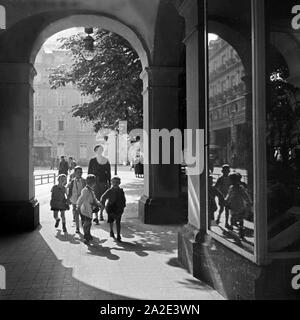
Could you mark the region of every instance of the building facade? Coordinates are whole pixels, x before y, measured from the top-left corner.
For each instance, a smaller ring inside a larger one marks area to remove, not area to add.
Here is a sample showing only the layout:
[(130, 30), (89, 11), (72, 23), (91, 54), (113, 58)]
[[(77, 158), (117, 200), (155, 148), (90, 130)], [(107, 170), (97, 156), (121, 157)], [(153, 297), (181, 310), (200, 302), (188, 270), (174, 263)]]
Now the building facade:
[(210, 154), (216, 166), (220, 166), (227, 163), (233, 167), (244, 169), (245, 158), (243, 159), (244, 152), (243, 147), (244, 137), (243, 135), (246, 122), (246, 101), (245, 97), (246, 91), (246, 87), (244, 82), (245, 70), (241, 60), (234, 48), (221, 38), (209, 42), (209, 114)]
[(90, 98), (81, 95), (79, 90), (70, 85), (55, 90), (51, 89), (49, 82), (49, 75), (52, 68), (61, 65), (67, 65), (71, 63), (70, 58), (64, 51), (54, 51), (50, 53), (46, 53), (42, 48), (36, 59), (35, 66), (37, 74), (34, 80), (34, 141), (33, 148), (34, 166), (52, 167), (54, 160), (61, 156), (72, 157), (76, 160), (78, 164), (87, 165), (89, 160), (93, 154), (93, 149), (97, 141), (97, 136), (93, 129), (93, 125), (83, 121), (79, 118), (72, 117), (72, 107), (76, 105), (88, 102)]

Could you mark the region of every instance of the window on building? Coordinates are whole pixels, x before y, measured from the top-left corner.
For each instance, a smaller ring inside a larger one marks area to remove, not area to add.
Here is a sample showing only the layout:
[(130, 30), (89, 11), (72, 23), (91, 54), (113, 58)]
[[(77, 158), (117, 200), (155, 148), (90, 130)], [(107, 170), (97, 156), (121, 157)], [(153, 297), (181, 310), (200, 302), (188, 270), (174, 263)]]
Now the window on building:
[(86, 132), (87, 131), (87, 127), (86, 122), (82, 121), (80, 123), (80, 132)]
[(42, 103), (41, 102), (42, 98), (41, 100), (41, 93), (38, 91), (34, 93), (34, 106), (38, 106), (37, 107), (41, 106)]
[(87, 159), (88, 155), (87, 149), (87, 145), (86, 143), (82, 143), (81, 142), (80, 147), (79, 153), (80, 159), (84, 160)]
[(64, 131), (65, 127), (65, 125), (64, 120), (58, 120), (58, 131)]
[(237, 76), (233, 75), (231, 77), (231, 87), (234, 87), (236, 84), (236, 77)]
[(62, 107), (66, 106), (66, 95), (63, 93), (62, 92), (58, 92), (57, 95), (57, 105), (58, 107)]
[(35, 131), (42, 131), (42, 122), (41, 117), (35, 117), (35, 125), (34, 127)]
[(0, 5), (0, 29), (6, 29), (6, 10), (4, 6)]
[(57, 148), (57, 156), (60, 157), (66, 155), (64, 154), (64, 150), (65, 146), (64, 143), (58, 143)]
[(222, 65), (226, 64), (225, 63), (226, 57), (225, 53), (223, 56), (222, 54)]

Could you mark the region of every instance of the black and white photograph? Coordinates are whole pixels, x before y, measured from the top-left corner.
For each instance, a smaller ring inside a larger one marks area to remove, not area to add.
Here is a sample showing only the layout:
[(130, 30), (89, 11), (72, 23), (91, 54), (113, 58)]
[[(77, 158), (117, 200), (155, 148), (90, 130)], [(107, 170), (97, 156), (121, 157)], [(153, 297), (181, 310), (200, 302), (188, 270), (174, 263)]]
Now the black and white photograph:
[(300, 300), (300, 0), (0, 0), (0, 310), (5, 300), (22, 301), (26, 300), (93, 301), (96, 319), (103, 316), (133, 318), (139, 316), (198, 316), (202, 313), (201, 302), (235, 300)]

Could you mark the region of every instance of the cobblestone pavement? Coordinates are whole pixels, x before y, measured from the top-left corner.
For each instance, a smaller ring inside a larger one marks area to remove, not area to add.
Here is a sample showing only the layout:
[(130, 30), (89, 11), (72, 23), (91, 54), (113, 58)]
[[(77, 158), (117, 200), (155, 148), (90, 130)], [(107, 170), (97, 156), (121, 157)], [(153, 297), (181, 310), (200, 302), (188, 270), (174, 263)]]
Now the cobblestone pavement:
[(160, 300), (181, 299), (202, 300), (223, 299), (218, 293), (194, 278), (185, 271), (177, 261), (177, 234), (180, 227), (150, 226), (141, 224), (137, 218), (137, 201), (142, 192), (142, 180), (133, 179), (133, 172), (123, 171), (121, 175), (128, 202), (128, 206), (123, 218), (123, 243), (118, 243), (109, 237), (108, 226), (105, 221), (99, 226), (93, 226), (92, 231), (95, 240), (88, 246), (83, 243), (82, 236), (74, 234), (75, 230), (70, 210), (67, 215), (67, 223), (68, 233), (64, 234), (60, 228), (55, 229), (52, 215), (49, 209), (49, 195), (47, 191), (51, 186), (44, 186), (37, 190), (37, 197), (41, 202), (41, 227), (32, 233), (0, 238), (0, 264), (6, 268), (6, 290), (0, 290), (0, 299), (5, 300), (27, 299), (36, 300), (42, 299), (61, 300), (109, 300), (132, 299), (156, 299)]

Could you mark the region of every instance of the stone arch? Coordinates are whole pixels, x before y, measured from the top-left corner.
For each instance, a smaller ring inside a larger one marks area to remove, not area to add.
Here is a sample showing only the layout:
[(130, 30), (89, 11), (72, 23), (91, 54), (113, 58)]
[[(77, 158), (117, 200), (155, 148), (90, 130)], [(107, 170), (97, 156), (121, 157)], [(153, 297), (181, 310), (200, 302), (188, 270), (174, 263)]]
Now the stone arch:
[(6, 10), (4, 6), (0, 5), (0, 30), (2, 29), (6, 29)]
[(149, 58), (147, 50), (141, 39), (138, 36), (133, 30), (124, 24), (114, 19), (104, 16), (99, 15), (81, 14), (76, 15), (72, 15), (55, 21), (51, 23), (44, 29), (40, 32), (33, 45), (32, 50), (30, 57), (30, 63), (34, 63), (36, 56), (44, 42), (51, 36), (61, 31), (74, 27), (97, 27), (101, 26), (102, 28), (120, 35), (128, 41), (136, 51), (140, 57), (143, 69), (149, 66)]
[(271, 39), (271, 43), (274, 48), (279, 52), (284, 59), (288, 67), (289, 71), (289, 77), (288, 81), (298, 87), (300, 87), (300, 45), (299, 40), (292, 35), (283, 33), (279, 33)]
[(252, 64), (251, 57), (251, 53), (249, 56), (249, 52), (251, 52), (251, 41), (247, 41), (243, 34), (238, 31), (230, 26), (224, 23), (220, 22), (216, 20), (208, 20), (208, 27), (209, 33), (213, 33), (219, 36), (234, 48), (240, 57), (244, 66), (246, 75), (251, 75), (252, 71), (251, 68)]

